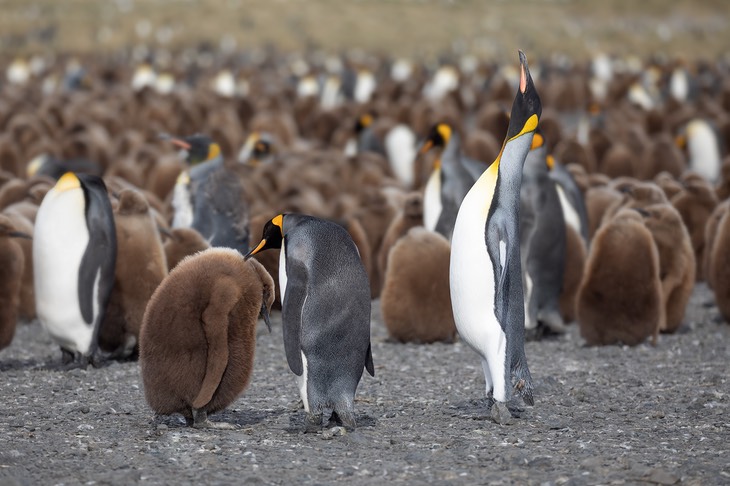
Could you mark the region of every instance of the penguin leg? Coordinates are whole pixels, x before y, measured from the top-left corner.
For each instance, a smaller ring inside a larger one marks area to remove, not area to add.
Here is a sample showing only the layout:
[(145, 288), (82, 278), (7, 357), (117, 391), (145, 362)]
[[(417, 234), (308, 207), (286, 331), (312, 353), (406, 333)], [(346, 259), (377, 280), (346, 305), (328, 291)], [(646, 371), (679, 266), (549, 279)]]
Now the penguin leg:
[(63, 348), (61, 348), (62, 356), (62, 364), (64, 365), (68, 365), (74, 362), (75, 358), (75, 357), (74, 353), (70, 351)]
[(493, 392), (493, 386), (489, 364), (486, 358), (482, 358), (482, 364), (483, 372), (485, 377), (486, 385), (486, 394), (488, 402), (488, 407), (491, 407), (494, 401)]
[(335, 404), (332, 416), (338, 423), (345, 427), (346, 430), (351, 431), (355, 430), (356, 426), (354, 407), (352, 400), (345, 399)]
[(315, 433), (322, 429), (323, 410), (323, 406), (321, 403), (317, 403), (313, 404), (310, 401), (310, 406), (308, 411), (306, 412), (305, 425), (304, 433)]
[(192, 426), (195, 428), (208, 428), (222, 430), (234, 430), (238, 428), (235, 424), (224, 422), (213, 422), (208, 419), (206, 410), (200, 409), (192, 408), (193, 422)]

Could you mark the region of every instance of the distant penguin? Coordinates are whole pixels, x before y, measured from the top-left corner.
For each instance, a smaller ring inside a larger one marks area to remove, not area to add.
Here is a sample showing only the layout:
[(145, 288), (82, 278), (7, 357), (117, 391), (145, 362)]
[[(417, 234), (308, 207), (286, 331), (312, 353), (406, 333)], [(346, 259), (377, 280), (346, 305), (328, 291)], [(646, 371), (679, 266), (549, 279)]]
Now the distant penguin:
[(275, 156), (275, 150), (276, 144), (274, 135), (268, 132), (252, 132), (249, 136), (240, 151), (238, 157), (238, 163), (247, 164), (255, 167), (261, 164), (266, 164), (272, 162)]
[(568, 169), (560, 163), (551, 155), (547, 155), (546, 160), (549, 171), (550, 178), (554, 181), (559, 198), (565, 223), (573, 228), (578, 234), (582, 236), (586, 245), (589, 240), (589, 234), (588, 213), (583, 194), (574, 177)]
[(309, 216), (297, 214), (280, 214), (265, 224), (261, 241), (245, 258), (270, 248), (280, 248), (279, 280), (283, 305), (282, 314), (285, 352), (290, 369), (298, 378), (299, 390), (307, 414), (306, 431), (320, 430), (325, 411), (347, 428), (355, 428), (354, 396), (364, 368), (374, 377), (374, 370), (370, 341), (370, 291), (366, 273), (354, 244), (345, 229), (335, 223)]
[(384, 144), (385, 152), (391, 168), (392, 172), (405, 188), (413, 188), (415, 176), (415, 161), (417, 154), (416, 141), (416, 137), (412, 129), (403, 124), (397, 124), (385, 134)]
[(710, 258), (709, 273), (708, 277), (711, 282), (715, 297), (715, 301), (722, 317), (730, 324), (730, 211), (726, 211), (718, 224), (715, 238)]
[(21, 248), (23, 252), (23, 275), (21, 281), (20, 298), (18, 310), (18, 317), (22, 320), (29, 322), (36, 318), (34, 285), (33, 278), (33, 262), (32, 258), (33, 250), (33, 245), (32, 238), (34, 230), (33, 223), (18, 213), (6, 212), (2, 212), (7, 215), (18, 232), (23, 235), (27, 235), (27, 238), (23, 237), (15, 240)]
[(663, 303), (665, 310), (665, 319), (659, 331), (674, 332), (679, 328), (684, 317), (686, 307), (693, 290), (695, 282), (696, 263), (689, 234), (678, 211), (669, 204), (656, 204), (645, 207), (640, 211), (644, 218), (645, 225), (651, 233), (657, 248), (659, 256)]
[(12, 221), (8, 216), (0, 214), (0, 351), (11, 344), (14, 335), (18, 316), (18, 310), (20, 302), (20, 295), (24, 264), (24, 257), (22, 249), (16, 240), (20, 238), (30, 238), (30, 235), (17, 231)]
[(588, 231), (590, 240), (592, 240), (596, 232), (601, 225), (604, 215), (608, 208), (620, 202), (623, 198), (622, 194), (610, 187), (606, 186), (598, 186), (589, 188), (585, 195), (585, 199), (588, 216), (589, 227)]
[(167, 415), (178, 413), (184, 416), (188, 424), (196, 427), (233, 428), (231, 424), (208, 421), (208, 415), (223, 409), (232, 403), (248, 385), (253, 369), (257, 322), (260, 313), (269, 327), (268, 313), (274, 297), (273, 279), (257, 261), (245, 261), (239, 252), (231, 249), (211, 248), (183, 260), (156, 289), (146, 309), (140, 335), (140, 369), (147, 401), (156, 414)]
[(513, 103), (507, 136), (499, 156), (477, 181), (465, 197), (460, 207), (453, 234), (450, 267), (450, 288), (455, 322), (461, 338), (480, 355), (486, 382), (487, 396), (495, 401), (491, 411), (492, 419), (499, 423), (507, 423), (512, 419), (505, 405), (511, 399), (513, 389), (519, 393), (527, 404), (533, 404), (532, 382), (524, 349), (525, 318), (519, 246), (520, 242), (519, 225), (520, 187), (523, 168), (541, 112), (541, 103), (528, 69), (526, 56), (520, 51), (520, 75), (519, 88)]
[(117, 259), (115, 273), (115, 280), (106, 314), (102, 322), (99, 334), (99, 345), (102, 350), (110, 353), (117, 358), (127, 358), (137, 353), (139, 333), (146, 306), (154, 291), (168, 273), (166, 257), (156, 224), (152, 217), (148, 203), (142, 194), (134, 190), (124, 189), (119, 194), (119, 202), (114, 212), (117, 240)]
[(389, 252), (401, 237), (405, 236), (411, 228), (423, 225), (423, 195), (419, 192), (412, 192), (407, 195), (403, 205), (403, 209), (392, 221), (383, 239), (378, 256), (377, 264), (381, 278), (385, 279)]
[(562, 289), (566, 252), (565, 221), (558, 192), (556, 185), (549, 175), (546, 149), (543, 136), (538, 130), (533, 137), (532, 146), (524, 163), (520, 193), (520, 249), (523, 278), (523, 290), (525, 301), (525, 326), (528, 333), (536, 337), (539, 331), (538, 324), (542, 324), (549, 332), (561, 333), (566, 330), (560, 313), (559, 298)]
[(243, 252), (249, 248), (249, 226), (248, 206), (240, 180), (237, 174), (228, 167), (218, 145), (205, 135), (194, 135), (183, 139), (170, 137), (171, 142), (183, 148), (186, 159), (192, 167), (181, 174), (173, 192), (173, 205), (175, 212), (173, 227), (182, 227), (193, 226), (213, 247), (229, 247)]
[(164, 249), (169, 272), (177, 266), (177, 264), (186, 257), (193, 254), (204, 250), (210, 248), (209, 243), (194, 228), (174, 228), (170, 230), (170, 237), (164, 244)]
[(60, 346), (65, 364), (75, 361), (84, 364), (93, 359), (98, 345), (98, 333), (114, 282), (117, 243), (112, 209), (103, 180), (96, 176), (82, 174), (66, 173), (46, 195), (38, 211), (35, 227), (33, 245), (34, 279), (37, 315), (43, 326)]
[(651, 233), (645, 226), (641, 215), (634, 209), (621, 209), (598, 230), (592, 242), (577, 302), (577, 316), (581, 335), (590, 346), (622, 343), (630, 346), (639, 344), (652, 335), (655, 340), (664, 320), (659, 255)]
[(421, 150), (422, 154), (427, 152), (433, 147), (442, 147), (442, 152), (436, 160), (431, 174), (424, 190), (424, 226), (431, 231), (436, 231), (450, 239), (460, 204), (471, 187), (487, 167), (484, 163), (466, 158), (462, 153), (460, 137), (449, 124), (439, 123), (433, 127)]
[(561, 314), (565, 323), (573, 322), (576, 318), (576, 300), (583, 274), (587, 257), (587, 252), (586, 241), (576, 231), (572, 226), (566, 224), (565, 228), (566, 232), (566, 242), (565, 263), (562, 287), (559, 302)]
[(712, 258), (715, 242), (717, 238), (718, 230), (723, 217), (730, 211), (730, 198), (717, 205), (706, 224), (705, 233), (705, 247), (704, 260), (696, 264), (702, 265), (706, 281), (709, 287), (713, 288), (713, 283), (711, 279), (712, 275)]
[[(686, 145), (689, 156), (689, 168), (704, 177), (708, 182), (715, 183), (719, 181), (721, 172), (721, 165), (722, 163), (719, 142), (717, 133), (707, 120), (697, 118), (690, 121), (686, 127)], [(680, 136), (680, 144), (683, 144), (683, 140)]]

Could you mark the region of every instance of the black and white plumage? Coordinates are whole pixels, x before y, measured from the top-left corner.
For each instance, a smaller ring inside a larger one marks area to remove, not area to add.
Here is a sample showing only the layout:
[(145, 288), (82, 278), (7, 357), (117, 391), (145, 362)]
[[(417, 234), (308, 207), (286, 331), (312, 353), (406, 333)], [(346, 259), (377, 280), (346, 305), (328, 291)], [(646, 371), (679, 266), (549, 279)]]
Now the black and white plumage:
[(33, 243), (34, 279), (37, 312), (39, 320), (55, 341), (60, 344), (66, 362), (72, 360), (81, 361), (92, 358), (97, 349), (97, 336), (114, 282), (117, 243), (113, 215), (105, 184), (98, 176), (69, 173), (60, 178), (57, 184), (44, 197), (37, 214)]
[(193, 227), (214, 247), (226, 247), (235, 249), (241, 252), (247, 251), (249, 246), (249, 220), (248, 207), (241, 182), (237, 173), (228, 167), (218, 145), (205, 135), (195, 135), (182, 139), (171, 138), (170, 141), (183, 148), (185, 157), (191, 168), (180, 175), (173, 192), (173, 206), (174, 210), (173, 227)]
[(532, 383), (524, 349), (524, 306), (520, 252), (520, 231), (519, 227), (520, 189), (523, 168), (541, 112), (541, 103), (530, 75), (524, 54), (520, 51), (521, 71), (519, 90), (514, 101), (506, 140), (498, 157), (470, 189), (460, 207), (453, 233), (450, 268), (450, 287), (455, 321), (460, 335), (481, 357), (488, 397), (493, 397), (492, 417), (500, 424), (511, 420), (505, 404), (511, 397), (514, 388), (528, 404), (533, 404)]
[(354, 243), (345, 229), (333, 222), (301, 214), (283, 214), (275, 217), (265, 225), (261, 242), (248, 254), (247, 258), (267, 248), (281, 248), (279, 272), (285, 352), (290, 369), (297, 375), (300, 393), (307, 415), (307, 431), (320, 429), (324, 411), (333, 411), (333, 417), (349, 428), (355, 428), (354, 395), (364, 369), (375, 376), (370, 343), (370, 289), (367, 276)]

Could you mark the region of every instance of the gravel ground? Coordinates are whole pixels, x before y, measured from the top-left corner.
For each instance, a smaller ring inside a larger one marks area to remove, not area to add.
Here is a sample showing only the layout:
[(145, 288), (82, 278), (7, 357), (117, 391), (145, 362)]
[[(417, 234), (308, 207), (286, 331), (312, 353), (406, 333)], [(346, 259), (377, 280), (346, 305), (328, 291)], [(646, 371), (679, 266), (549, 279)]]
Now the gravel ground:
[(717, 322), (709, 291), (701, 283), (695, 290), (684, 326), (677, 335), (662, 336), (657, 346), (584, 348), (575, 325), (561, 338), (527, 344), (527, 355), (536, 385), (535, 406), (527, 409), (509, 426), (498, 426), (488, 419), (482, 372), (476, 355), (463, 344), (403, 345), (388, 342), (375, 301), (372, 332), (376, 377), (364, 376), (356, 400), (358, 430), (339, 436), (336, 429), (303, 435), (304, 412), (298, 408), (298, 390), (285, 361), (279, 315), (274, 315), (274, 332), (269, 335), (260, 323), (254, 376), (249, 389), (227, 410), (211, 418), (239, 424), (236, 431), (197, 430), (185, 427), (181, 417), (171, 417), (156, 425), (145, 401), (137, 363), (115, 363), (103, 368), (62, 372), (42, 369), (46, 363), (60, 361), (60, 353), (37, 323), (20, 326), (12, 346), (0, 353), (2, 400), (0, 404), (0, 484), (112, 484), (149, 483), (323, 484), (344, 481), (354, 484), (406, 483), (411, 484), (729, 484), (730, 325)]

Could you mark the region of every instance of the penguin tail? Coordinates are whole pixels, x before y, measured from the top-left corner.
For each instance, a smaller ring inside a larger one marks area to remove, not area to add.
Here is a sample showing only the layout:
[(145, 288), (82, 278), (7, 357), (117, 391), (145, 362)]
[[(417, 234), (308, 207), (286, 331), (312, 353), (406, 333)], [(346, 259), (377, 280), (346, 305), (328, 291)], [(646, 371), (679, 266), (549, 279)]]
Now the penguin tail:
[(533, 388), (532, 380), (529, 369), (527, 366), (526, 361), (524, 357), (518, 361), (513, 369), (513, 385), (514, 391), (520, 395), (526, 404), (534, 407)]

